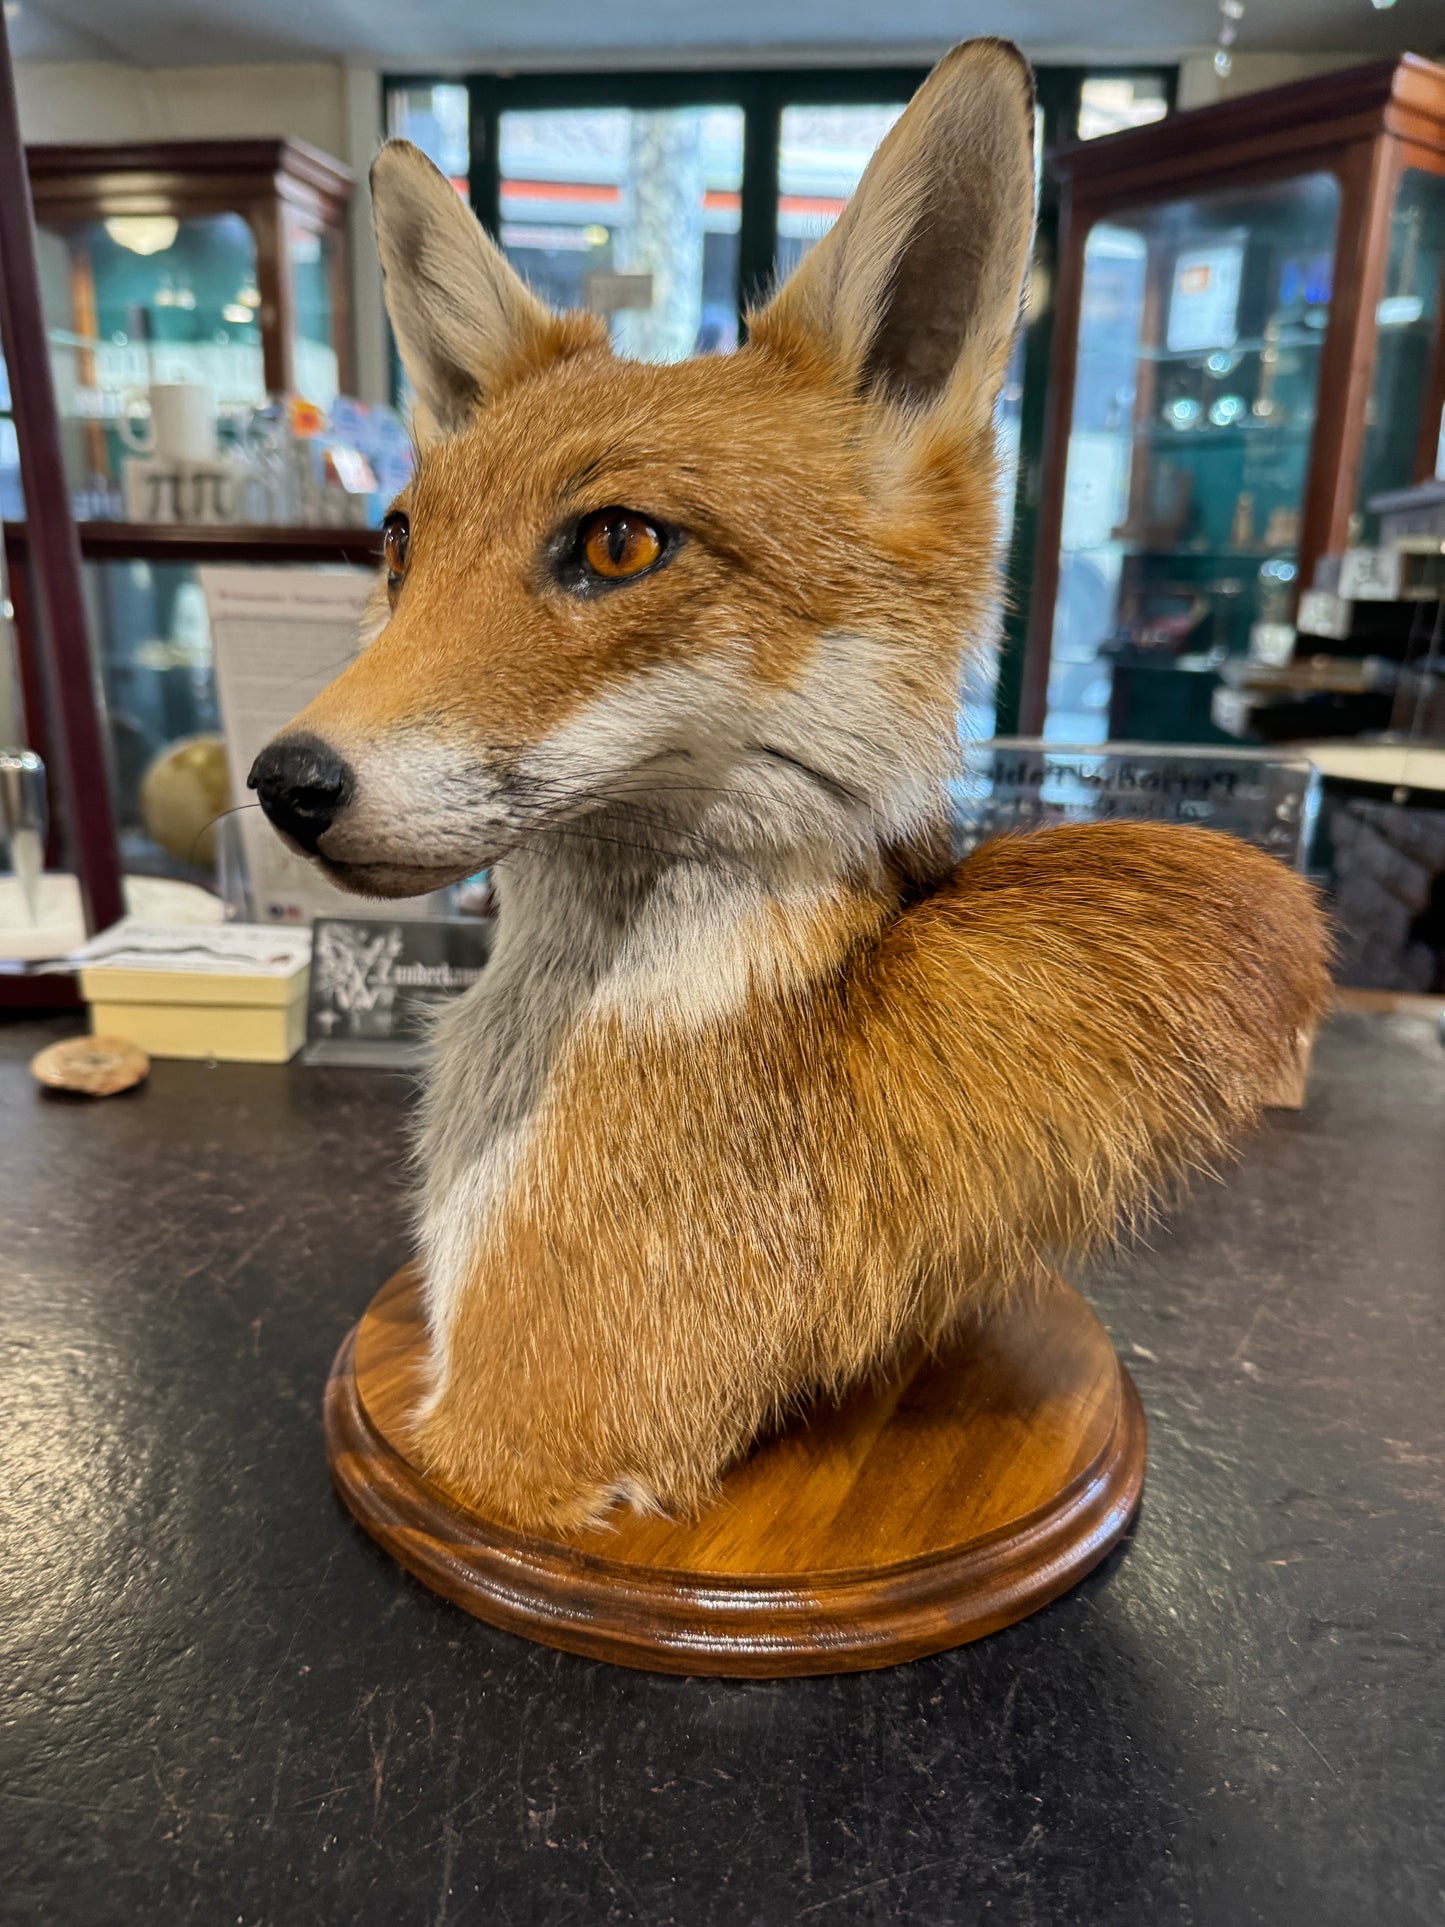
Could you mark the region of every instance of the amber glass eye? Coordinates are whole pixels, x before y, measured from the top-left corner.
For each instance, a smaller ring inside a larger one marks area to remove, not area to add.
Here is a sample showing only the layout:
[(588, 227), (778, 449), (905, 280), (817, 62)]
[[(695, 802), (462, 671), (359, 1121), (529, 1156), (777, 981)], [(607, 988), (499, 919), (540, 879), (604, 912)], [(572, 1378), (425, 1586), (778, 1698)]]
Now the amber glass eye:
[(383, 548), (389, 587), (396, 588), (406, 571), (409, 542), (409, 517), (400, 511), (394, 511), (386, 517), (383, 527)]
[(664, 539), (660, 530), (641, 513), (624, 509), (605, 509), (585, 520), (580, 533), (581, 556), (593, 574), (607, 580), (618, 580), (638, 575), (654, 566), (663, 555)]

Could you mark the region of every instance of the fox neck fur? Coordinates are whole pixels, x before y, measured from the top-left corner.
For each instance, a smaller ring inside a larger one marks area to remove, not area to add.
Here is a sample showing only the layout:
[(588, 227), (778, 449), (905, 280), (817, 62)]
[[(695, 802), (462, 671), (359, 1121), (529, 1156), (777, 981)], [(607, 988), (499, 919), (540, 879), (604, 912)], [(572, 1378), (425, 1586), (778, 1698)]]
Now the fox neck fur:
[[(418, 1149), (426, 1181), (420, 1226), (437, 1387), (445, 1382), (449, 1321), (519, 1170), (531, 1122), (547, 1105), (554, 1066), (570, 1040), (591, 1023), (621, 1021), (639, 1053), (661, 1032), (694, 1032), (736, 1016), (750, 1003), (804, 997), (809, 982), (837, 974), (862, 934), (875, 931), (952, 868), (944, 788), (953, 746), (941, 738), (927, 748), (874, 729), (821, 696), (829, 663), (867, 648), (858, 637), (824, 638), (811, 686), (776, 706), (765, 743), (728, 765), (725, 780), (706, 781), (715, 754), (699, 744), (651, 768), (639, 805), (603, 805), (522, 846), (492, 872), (501, 912), (495, 950), (483, 978), (440, 1018)], [(811, 741), (798, 740), (791, 724), (812, 717)]]

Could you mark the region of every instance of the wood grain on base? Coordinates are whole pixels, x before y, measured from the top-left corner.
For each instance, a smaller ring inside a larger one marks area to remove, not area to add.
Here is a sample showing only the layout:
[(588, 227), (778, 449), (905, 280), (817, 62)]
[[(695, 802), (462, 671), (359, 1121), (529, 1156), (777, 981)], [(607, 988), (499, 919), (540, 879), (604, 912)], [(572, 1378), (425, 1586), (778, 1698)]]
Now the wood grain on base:
[(1137, 1396), (1102, 1327), (1080, 1297), (1060, 1281), (965, 1335), (944, 1356), (919, 1360), (836, 1404), (817, 1403), (727, 1474), (716, 1502), (692, 1522), (616, 1512), (609, 1526), (557, 1540), (532, 1539), (486, 1520), (407, 1460), (407, 1420), (420, 1395), (426, 1352), (419, 1289), (409, 1267), (385, 1285), (341, 1348), (327, 1389), (325, 1424), (329, 1465), (344, 1502), (371, 1535), (421, 1581), (489, 1623), (565, 1650), (656, 1671), (769, 1677), (883, 1667), (974, 1639), (1012, 1623), (1065, 1591), (1102, 1558), (1126, 1528), (1142, 1489), (1146, 1428)]

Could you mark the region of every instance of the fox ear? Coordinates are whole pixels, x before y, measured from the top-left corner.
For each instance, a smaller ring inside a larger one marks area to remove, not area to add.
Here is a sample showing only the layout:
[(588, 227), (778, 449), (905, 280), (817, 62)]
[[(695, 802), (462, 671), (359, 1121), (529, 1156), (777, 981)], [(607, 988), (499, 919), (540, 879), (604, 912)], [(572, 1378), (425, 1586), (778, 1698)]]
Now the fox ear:
[(459, 429), (480, 400), (546, 339), (557, 319), (524, 285), (444, 176), (418, 148), (404, 140), (390, 140), (379, 151), (369, 173), (376, 238), (385, 280), (386, 303), (404, 366), (419, 399), (441, 432)]
[(956, 46), (935, 68), (875, 153), (844, 213), (750, 326), (754, 338), (783, 352), (822, 346), (859, 387), (913, 407), (928, 407), (948, 395), (973, 419), (991, 416), (1012, 343), (1033, 229), (1035, 193), (1033, 86), (1031, 70), (1017, 48), (1000, 39), (978, 39)]

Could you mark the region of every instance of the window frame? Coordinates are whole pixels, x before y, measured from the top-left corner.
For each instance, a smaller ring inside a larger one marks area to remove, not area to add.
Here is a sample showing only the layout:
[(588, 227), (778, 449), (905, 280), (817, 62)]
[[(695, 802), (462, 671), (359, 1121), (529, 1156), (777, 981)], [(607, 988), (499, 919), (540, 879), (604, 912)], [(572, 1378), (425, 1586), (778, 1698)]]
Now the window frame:
[[(744, 134), (739, 241), (739, 317), (772, 286), (776, 251), (782, 109), (790, 105), (859, 105), (909, 99), (931, 70), (927, 64), (811, 68), (499, 72), (387, 74), (382, 79), (384, 124), (390, 126), (390, 98), (401, 89), (442, 85), (465, 86), (468, 100), (468, 182), (471, 207), (494, 238), (500, 226), (499, 120), (506, 111), (611, 107), (638, 109), (730, 104), (742, 109)], [(1159, 78), (1171, 113), (1177, 82), (1176, 66), (1127, 64), (1104, 66), (1042, 66), (1036, 72), (1044, 152), (1076, 133), (1084, 80), (1094, 78)]]

